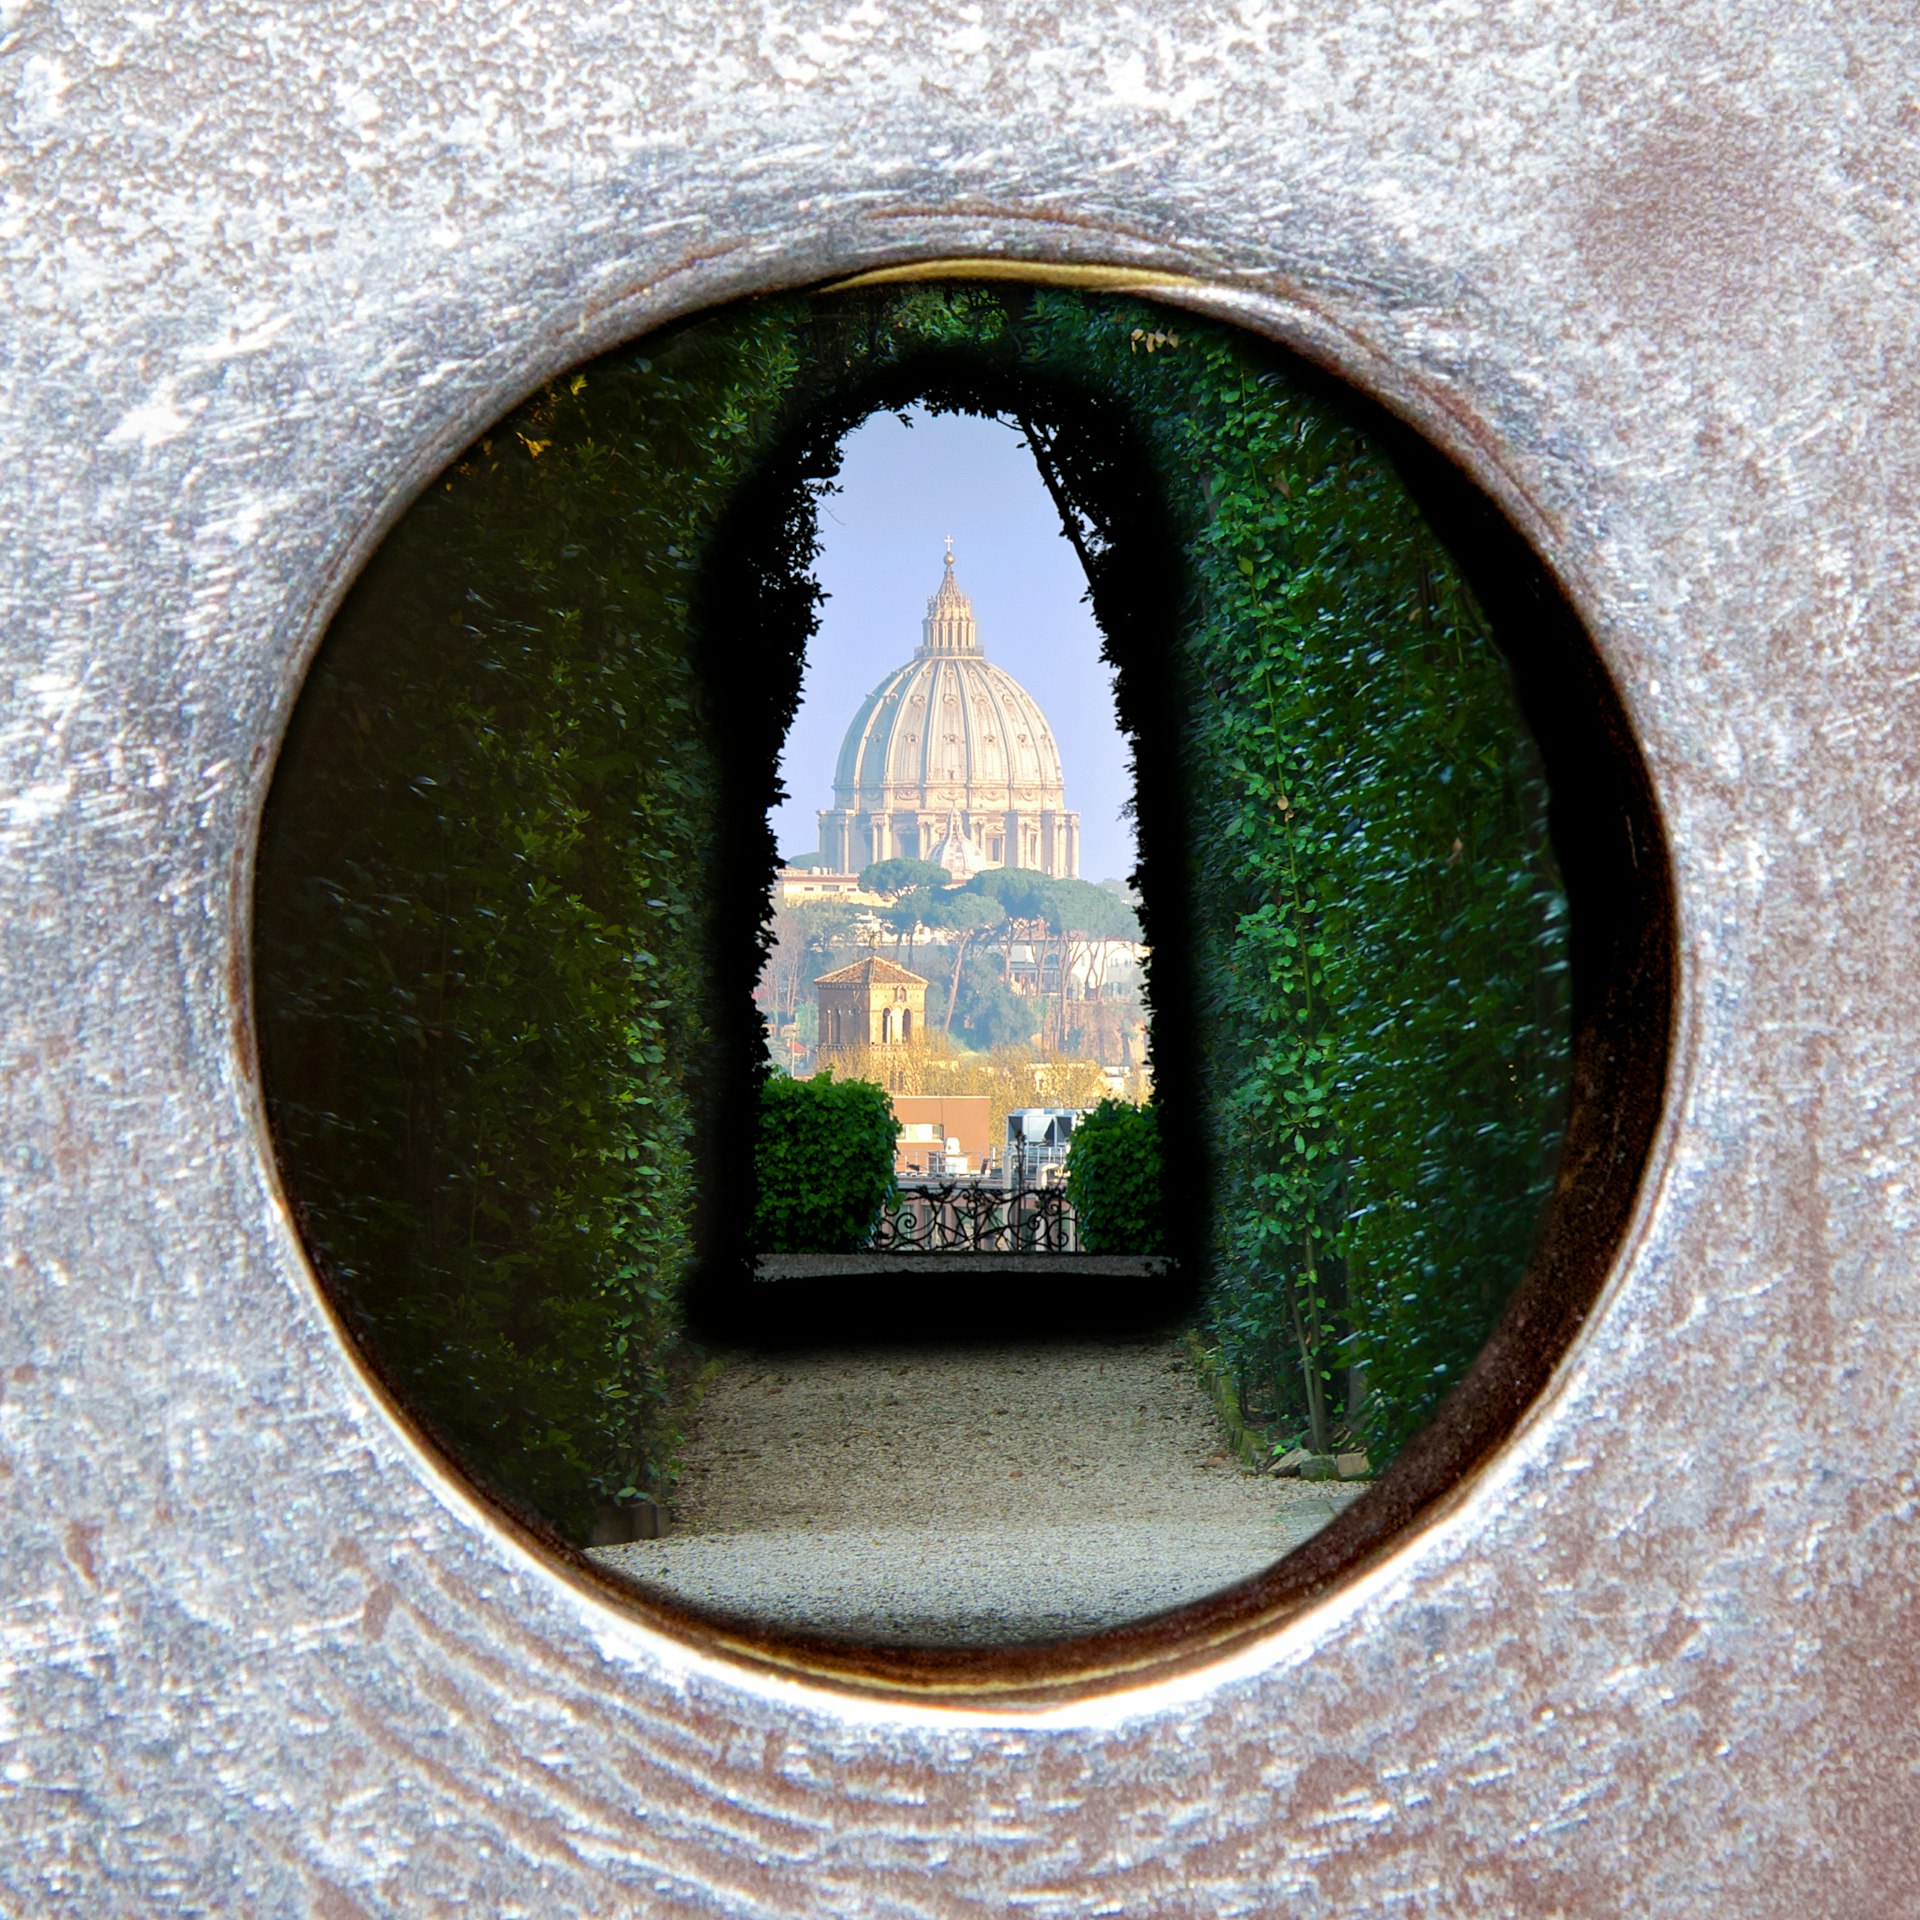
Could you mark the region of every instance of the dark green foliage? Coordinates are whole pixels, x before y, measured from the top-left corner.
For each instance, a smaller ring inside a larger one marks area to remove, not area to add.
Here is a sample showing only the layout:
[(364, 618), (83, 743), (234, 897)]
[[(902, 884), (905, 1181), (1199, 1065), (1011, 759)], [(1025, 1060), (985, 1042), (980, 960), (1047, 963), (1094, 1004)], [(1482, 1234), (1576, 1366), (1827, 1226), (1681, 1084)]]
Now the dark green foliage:
[(1070, 933), (1084, 939), (1139, 940), (1141, 929), (1132, 907), (1107, 889), (1078, 879), (1050, 876), (1024, 868), (988, 869), (967, 882), (964, 891), (994, 901), (1012, 918), (1044, 921), (1055, 932)]
[(855, 937), (855, 924), (863, 910), (836, 900), (802, 900), (783, 910), (793, 918), (807, 943), (809, 952), (820, 957), (824, 971), (830, 957), (840, 946), (852, 943)]
[[(337, 620), (302, 701), (268, 813), (256, 916), (257, 997), (272, 1113), (304, 1228), (343, 1311), (409, 1401), (483, 1477), (576, 1528), (594, 1500), (669, 1479), (679, 1290), (700, 1249), (745, 1238), (732, 1178), (760, 1096), (729, 1034), (748, 1007), (774, 847), (763, 822), (818, 595), (806, 571), (843, 434), (876, 406), (910, 402), (997, 414), (1024, 432), (1085, 565), (1141, 760), (1158, 1082), (1205, 1130), (1194, 1173), (1212, 1169), (1206, 1331), (1250, 1399), (1317, 1429), (1349, 1417), (1383, 1457), (1426, 1416), (1481, 1343), (1521, 1271), (1554, 1170), (1566, 1081), (1564, 923), (1537, 769), (1483, 619), (1382, 454), (1337, 395), (1232, 332), (1133, 303), (1058, 292), (929, 287), (748, 305), (553, 384), (472, 449), (403, 521)], [(1136, 914), (1105, 890), (1018, 872), (983, 875), (961, 896), (930, 883), (919, 915), (969, 915), (952, 1032), (977, 1049), (1032, 1038), (1041, 1011), (994, 972), (989, 917), (1044, 921), (1057, 940), (1137, 937)], [(702, 631), (723, 636), (734, 663), (721, 741), (700, 673)], [(803, 1211), (796, 1149), (767, 1147), (762, 1204)], [(850, 1195), (828, 1207), (838, 1244), (858, 1244), (880, 1200)], [(827, 904), (795, 910), (825, 950), (847, 912)], [(1191, 1072), (1164, 1043), (1190, 1002)]]
[(1080, 1246), (1088, 1253), (1156, 1254), (1164, 1250), (1163, 1166), (1157, 1113), (1155, 1109), (1107, 1099), (1080, 1119), (1072, 1136), (1066, 1168), (1066, 1189), (1076, 1216)]
[(921, 923), (930, 929), (981, 932), (995, 927), (1006, 918), (1006, 911), (997, 900), (960, 890), (949, 890), (932, 896), (912, 895), (903, 904), (903, 910), (917, 914)]
[(257, 1001), (273, 1121), (304, 1230), (342, 1310), (408, 1404), (486, 1481), (578, 1533), (597, 1499), (666, 1488), (677, 1438), (670, 1409), (680, 1286), (695, 1246), (699, 1117), (711, 1106), (715, 1020), (708, 993), (716, 756), (688, 637), (689, 592), (706, 534), (755, 450), (752, 425), (794, 369), (786, 327), (747, 320), (719, 342), (693, 335), (556, 382), (469, 451), (401, 522), (343, 608), (313, 669), (276, 780), (263, 842), (256, 916)]
[[(950, 1031), (975, 1053), (1031, 1044), (1037, 1037), (1043, 1009), (1035, 997), (1018, 993), (995, 972), (976, 963), (968, 965), (963, 973)], [(934, 998), (930, 991), (930, 1013)], [(944, 996), (940, 1016), (944, 1018)]]
[(896, 1195), (892, 1156), (899, 1129), (886, 1090), (859, 1080), (834, 1081), (829, 1071), (807, 1081), (775, 1076), (761, 1085), (759, 1129), (753, 1163), (755, 1182), (754, 1245), (766, 1253), (853, 1252), (866, 1243), (882, 1210)]
[(896, 856), (868, 865), (858, 876), (859, 887), (865, 892), (887, 896), (900, 896), (912, 892), (923, 893), (950, 886), (951, 878), (946, 869), (933, 862), (905, 856)]
[(1122, 303), (1104, 307), (1046, 294), (1036, 302), (1045, 355), (1127, 394), (1160, 460), (1192, 587), (1181, 649), (1201, 1090), (1214, 1171), (1213, 1279), (1206, 1329), (1249, 1396), (1325, 1440), (1343, 1413), (1385, 1458), (1422, 1422), (1471, 1360), (1523, 1271), (1554, 1176), (1569, 1074), (1564, 901), (1546, 834), (1545, 784), (1501, 659), (1457, 569), (1429, 532), (1382, 450), (1328, 387), (1272, 361), (1245, 337)]

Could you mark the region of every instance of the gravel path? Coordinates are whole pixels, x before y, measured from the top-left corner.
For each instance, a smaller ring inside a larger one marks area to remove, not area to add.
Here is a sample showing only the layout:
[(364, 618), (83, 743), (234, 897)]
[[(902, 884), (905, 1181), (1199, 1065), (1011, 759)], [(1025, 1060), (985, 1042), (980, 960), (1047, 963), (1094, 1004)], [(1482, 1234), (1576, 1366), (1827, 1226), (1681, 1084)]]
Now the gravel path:
[(1241, 1470), (1177, 1340), (734, 1357), (709, 1391), (692, 1438), (670, 1538), (595, 1551), (607, 1569), (695, 1604), (864, 1642), (931, 1645), (1005, 1644), (1055, 1638), (1141, 1618), (1249, 1578), (1316, 1531), (1361, 1489), (1265, 1479)]

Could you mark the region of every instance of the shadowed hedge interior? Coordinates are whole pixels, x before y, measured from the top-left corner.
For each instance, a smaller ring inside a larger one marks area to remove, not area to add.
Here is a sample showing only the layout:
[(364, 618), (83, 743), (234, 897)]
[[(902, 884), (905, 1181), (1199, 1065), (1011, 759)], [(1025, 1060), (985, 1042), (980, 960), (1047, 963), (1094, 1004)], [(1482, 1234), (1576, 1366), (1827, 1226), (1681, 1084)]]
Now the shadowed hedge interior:
[[(1137, 301), (1035, 288), (940, 284), (749, 303), (641, 342), (547, 385), (459, 458), (402, 520), (345, 602), (315, 662), (284, 747), (261, 842), (255, 928), (256, 1002), (270, 1112), (300, 1227), (349, 1330), (426, 1429), (495, 1495), (581, 1539), (600, 1504), (671, 1492), (689, 1310), (733, 1330), (750, 1311), (747, 1170), (765, 1064), (750, 991), (764, 952), (776, 762), (818, 610), (809, 564), (844, 433), (878, 406), (991, 413), (1020, 427), (1085, 568), (1135, 750), (1159, 1137), (1168, 1172), (1167, 1234), (1202, 1342), (1251, 1415), (1323, 1447), (1342, 1430), (1389, 1459), (1463, 1377), (1525, 1270), (1556, 1178), (1571, 1081), (1570, 931), (1541, 761), (1502, 648), (1525, 664), (1539, 567), (1503, 529), (1484, 530), (1445, 464), (1351, 395), (1244, 333)], [(1479, 558), (1472, 585), (1432, 525)]]

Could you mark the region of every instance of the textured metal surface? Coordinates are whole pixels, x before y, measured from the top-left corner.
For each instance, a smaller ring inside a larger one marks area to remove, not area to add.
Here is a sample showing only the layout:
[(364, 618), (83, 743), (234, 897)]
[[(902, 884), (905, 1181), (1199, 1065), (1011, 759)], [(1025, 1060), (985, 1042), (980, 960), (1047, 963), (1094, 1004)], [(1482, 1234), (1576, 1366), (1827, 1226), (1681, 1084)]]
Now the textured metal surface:
[[(1920, 138), (1910, 6), (1714, 4), (831, 4), (761, 0), (335, 0), (325, 5), (3, 0), (8, 431), (0, 823), (8, 1119), (0, 1383), (0, 1910), (23, 1913), (960, 1915), (1887, 1914), (1913, 1911), (1920, 1749), (1920, 1287), (1915, 1286), (1920, 559), (1913, 202)], [(919, 254), (1014, 254), (1189, 273), (1223, 290), (1211, 302), (1329, 357), (1419, 421), (1494, 490), (1569, 581), (1638, 725), (1673, 839), (1684, 975), (1672, 1098), (1642, 1207), (1602, 1308), (1535, 1415), (1446, 1511), (1317, 1608), (1208, 1662), (1020, 1710), (856, 1698), (745, 1666), (632, 1619), (511, 1537), (415, 1449), (335, 1339), (275, 1199), (247, 1074), (242, 905), (254, 812), (305, 651), (368, 544), (448, 451), (545, 373), (652, 320), (755, 286), (854, 272)]]

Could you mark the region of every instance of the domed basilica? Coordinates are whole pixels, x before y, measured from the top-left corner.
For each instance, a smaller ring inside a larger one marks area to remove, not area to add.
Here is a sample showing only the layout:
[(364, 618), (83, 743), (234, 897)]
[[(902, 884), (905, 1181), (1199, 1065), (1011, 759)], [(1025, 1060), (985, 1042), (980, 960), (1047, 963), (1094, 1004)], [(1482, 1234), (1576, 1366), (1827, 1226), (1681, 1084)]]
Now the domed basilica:
[(960, 878), (987, 866), (1019, 867), (1062, 877), (1079, 876), (1079, 815), (1066, 808), (1060, 756), (1051, 729), (1031, 694), (981, 652), (971, 602), (956, 582), (950, 542), (942, 582), (927, 604), (920, 645), (909, 662), (889, 674), (863, 702), (845, 736), (835, 774), (833, 807), (820, 812), (820, 850), (828, 867), (844, 873), (896, 855), (937, 860)]

